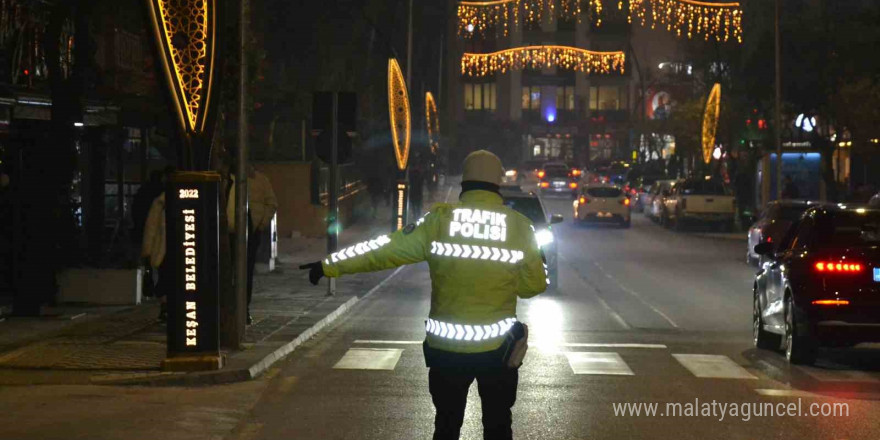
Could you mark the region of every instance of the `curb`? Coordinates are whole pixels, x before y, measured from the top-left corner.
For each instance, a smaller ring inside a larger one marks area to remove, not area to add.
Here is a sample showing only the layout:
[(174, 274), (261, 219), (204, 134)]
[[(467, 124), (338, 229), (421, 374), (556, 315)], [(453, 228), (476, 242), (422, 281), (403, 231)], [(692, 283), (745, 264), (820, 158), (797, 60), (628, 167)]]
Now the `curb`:
[[(377, 291), (405, 268), (400, 266), (393, 272), (368, 291), (361, 297), (353, 296), (328, 314), (303, 331), (294, 339), (276, 348), (267, 354), (259, 354), (246, 351), (239, 353), (242, 358), (229, 360), (227, 369), (215, 371), (192, 373), (170, 373), (166, 372), (156, 373), (119, 374), (91, 376), (89, 382), (96, 385), (109, 385), (113, 386), (126, 385), (155, 386), (206, 386), (248, 381), (258, 377), (279, 361), (291, 354), (295, 349), (340, 318), (362, 300), (367, 298)], [(234, 364), (243, 364), (238, 367)]]

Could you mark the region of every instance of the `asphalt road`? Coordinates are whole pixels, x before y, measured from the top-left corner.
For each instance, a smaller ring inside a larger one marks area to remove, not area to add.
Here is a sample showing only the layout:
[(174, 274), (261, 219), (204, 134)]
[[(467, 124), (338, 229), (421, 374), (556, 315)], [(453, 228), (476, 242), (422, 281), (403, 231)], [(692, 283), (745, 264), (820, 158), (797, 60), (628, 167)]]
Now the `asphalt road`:
[[(530, 348), (522, 373), (513, 424), (516, 439), (755, 439), (759, 438), (842, 439), (880, 439), (880, 358), (876, 349), (864, 348), (826, 352), (816, 368), (789, 367), (779, 353), (754, 350), (751, 345), (751, 288), (754, 271), (743, 263), (745, 242), (667, 231), (636, 214), (631, 229), (573, 226), (570, 200), (548, 201), (550, 209), (567, 217), (557, 228), (560, 260), (560, 289), (520, 303), (518, 317), (531, 325)], [(409, 267), (363, 302), (353, 312), (286, 361), (268, 383), (261, 397), (232, 435), (239, 439), (408, 439), (431, 438), (433, 414), (420, 342), (424, 336), (423, 323), (429, 308), (429, 276), (425, 265)], [(471, 391), (462, 439), (482, 439), (478, 396), (474, 385)], [(615, 412), (615, 404), (658, 404), (655, 415), (626, 415)], [(794, 404), (798, 414), (816, 410), (848, 412), (837, 416), (769, 415), (767, 404), (787, 414), (790, 409), (777, 404)], [(688, 408), (697, 408), (697, 414), (688, 416)]]

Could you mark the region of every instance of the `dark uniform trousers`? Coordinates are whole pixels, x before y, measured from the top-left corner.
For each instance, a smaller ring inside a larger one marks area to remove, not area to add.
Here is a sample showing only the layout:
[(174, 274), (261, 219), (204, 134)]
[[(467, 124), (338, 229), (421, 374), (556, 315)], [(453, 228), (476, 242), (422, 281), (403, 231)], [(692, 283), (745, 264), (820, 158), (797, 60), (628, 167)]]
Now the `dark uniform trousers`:
[(429, 388), (436, 411), (434, 440), (458, 440), (464, 417), (469, 387), (476, 379), (482, 406), (482, 419), (485, 440), (512, 440), (511, 417), (511, 409), (515, 403), (518, 381), (518, 369), (511, 369), (500, 366), (492, 368), (480, 367), (445, 367), (431, 367), (429, 371)]

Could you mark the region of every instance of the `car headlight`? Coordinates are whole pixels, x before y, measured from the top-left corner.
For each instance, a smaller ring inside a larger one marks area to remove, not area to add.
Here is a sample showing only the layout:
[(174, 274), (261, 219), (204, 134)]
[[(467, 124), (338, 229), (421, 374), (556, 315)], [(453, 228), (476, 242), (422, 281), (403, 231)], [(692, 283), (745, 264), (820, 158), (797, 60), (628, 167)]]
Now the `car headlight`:
[(550, 244), (554, 242), (554, 238), (553, 234), (550, 230), (546, 229), (541, 229), (535, 233), (536, 240), (539, 247), (543, 247)]
[(505, 171), (505, 176), (510, 177), (514, 177), (517, 175), (517, 171), (515, 170), (509, 170)]

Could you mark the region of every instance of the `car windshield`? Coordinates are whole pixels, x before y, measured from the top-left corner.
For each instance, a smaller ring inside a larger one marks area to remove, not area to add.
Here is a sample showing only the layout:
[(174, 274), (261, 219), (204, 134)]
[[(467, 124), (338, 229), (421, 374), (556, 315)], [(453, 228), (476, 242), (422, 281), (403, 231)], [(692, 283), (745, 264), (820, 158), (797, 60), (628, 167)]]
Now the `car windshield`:
[(780, 209), (778, 213), (778, 219), (791, 222), (795, 221), (801, 218), (801, 217), (808, 207), (809, 206), (785, 206)]
[(685, 195), (727, 195), (728, 193), (727, 189), (720, 181), (714, 180), (688, 180), (683, 183), (681, 192)]
[(508, 197), (504, 199), (504, 205), (524, 215), (532, 221), (536, 225), (545, 224), (547, 221), (539, 199), (534, 197)]
[(622, 192), (620, 189), (612, 187), (599, 187), (597, 188), (588, 188), (586, 191), (587, 195), (594, 197), (601, 198), (615, 198), (621, 196)]
[(545, 173), (546, 177), (560, 178), (567, 178), (569, 175), (569, 170), (566, 168), (558, 166), (551, 167), (545, 167)]
[(853, 211), (839, 212), (831, 216), (821, 216), (816, 223), (816, 245), (820, 248), (839, 248), (873, 246), (880, 245), (880, 211), (872, 211), (861, 213)]

